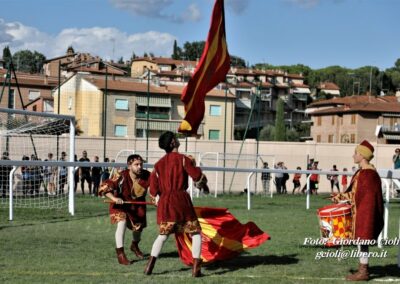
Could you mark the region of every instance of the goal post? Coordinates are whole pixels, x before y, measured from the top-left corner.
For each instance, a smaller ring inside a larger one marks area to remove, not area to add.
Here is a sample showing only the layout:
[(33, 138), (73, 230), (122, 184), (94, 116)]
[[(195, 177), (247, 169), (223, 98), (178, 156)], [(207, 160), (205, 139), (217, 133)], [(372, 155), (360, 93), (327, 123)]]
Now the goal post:
[(0, 166), (0, 207), (10, 207), (10, 216), (12, 220), (12, 208), (63, 208), (68, 207), (69, 214), (74, 215), (74, 169), (70, 162), (74, 163), (75, 143), (75, 118), (71, 116), (12, 109), (0, 108), (0, 147), (1, 153)]

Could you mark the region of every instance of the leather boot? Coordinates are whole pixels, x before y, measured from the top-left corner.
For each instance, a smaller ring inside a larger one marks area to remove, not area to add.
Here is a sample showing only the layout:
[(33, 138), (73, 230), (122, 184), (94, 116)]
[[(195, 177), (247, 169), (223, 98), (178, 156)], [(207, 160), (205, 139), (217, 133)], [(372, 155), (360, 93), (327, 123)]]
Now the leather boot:
[(368, 264), (361, 264), (360, 262), (358, 269), (358, 271), (352, 274), (350, 274), (346, 276), (346, 280), (351, 281), (365, 281), (369, 280)]
[(130, 248), (135, 254), (139, 259), (143, 259), (144, 258), (143, 254), (140, 249), (138, 245), (139, 242), (136, 241), (132, 241)]
[(200, 258), (197, 258), (193, 259), (192, 276), (193, 277), (201, 277), (201, 266), (202, 260)]
[(124, 252), (124, 248), (122, 247), (120, 248), (116, 248), (117, 258), (118, 258), (118, 262), (123, 265), (130, 265), (131, 263), (127, 258)]
[(145, 268), (144, 273), (144, 274), (148, 275), (151, 275), (157, 258), (153, 256), (150, 256), (149, 260)]

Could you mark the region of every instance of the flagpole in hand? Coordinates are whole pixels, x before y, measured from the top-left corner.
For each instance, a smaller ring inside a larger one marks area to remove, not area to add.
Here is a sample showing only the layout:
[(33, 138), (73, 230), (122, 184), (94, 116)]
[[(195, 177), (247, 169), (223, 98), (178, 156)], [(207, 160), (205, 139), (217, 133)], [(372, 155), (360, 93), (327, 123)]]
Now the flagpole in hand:
[[(155, 205), (155, 204), (151, 202), (141, 201), (122, 201), (122, 204), (126, 204), (143, 205)], [(104, 200), (104, 203), (109, 203), (118, 204), (115, 201), (111, 200)]]

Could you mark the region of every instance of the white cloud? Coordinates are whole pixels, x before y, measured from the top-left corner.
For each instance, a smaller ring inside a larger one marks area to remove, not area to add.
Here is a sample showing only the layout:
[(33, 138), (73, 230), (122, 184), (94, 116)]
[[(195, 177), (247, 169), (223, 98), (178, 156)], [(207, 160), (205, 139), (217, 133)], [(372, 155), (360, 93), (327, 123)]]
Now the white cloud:
[(309, 8), (317, 6), (320, 2), (320, 0), (285, 0), (288, 2), (297, 5), (307, 8)]
[(122, 10), (127, 11), (135, 15), (148, 17), (151, 18), (158, 18), (166, 20), (171, 22), (180, 23), (188, 21), (198, 21), (201, 17), (200, 11), (195, 3), (188, 6), (186, 10), (181, 14), (169, 14), (164, 11), (172, 6), (175, 2), (172, 0), (145, 0), (147, 1), (139, 0), (109, 0), (111, 4), (117, 8)]
[(201, 13), (197, 5), (195, 4), (191, 4), (182, 15), (181, 18), (185, 21), (191, 21), (195, 22), (200, 20), (201, 18)]
[(249, 0), (226, 0), (225, 5), (225, 9), (229, 9), (233, 11), (234, 13), (238, 15), (242, 13), (246, 10), (249, 3)]
[(69, 45), (72, 45), (76, 52), (88, 52), (95, 56), (97, 55), (106, 60), (112, 59), (117, 61), (121, 56), (126, 60), (130, 58), (133, 52), (140, 57), (145, 52), (151, 52), (158, 56), (170, 56), (172, 53), (173, 43), (176, 37), (171, 34), (154, 31), (149, 31), (144, 33), (128, 34), (115, 28), (109, 28), (97, 27), (77, 29), (73, 28), (69, 29), (65, 29), (55, 36), (51, 36), (32, 27), (26, 26), (18, 22), (7, 23), (0, 19), (0, 52), (4, 47), (8, 45), (13, 53), (20, 50), (27, 49), (33, 51), (37, 51), (43, 54), (48, 58), (64, 55)]

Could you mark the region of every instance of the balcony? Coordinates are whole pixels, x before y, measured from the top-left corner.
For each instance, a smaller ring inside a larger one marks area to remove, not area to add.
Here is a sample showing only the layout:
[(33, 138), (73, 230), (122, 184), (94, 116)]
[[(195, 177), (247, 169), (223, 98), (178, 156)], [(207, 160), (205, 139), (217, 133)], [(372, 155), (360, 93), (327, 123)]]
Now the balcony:
[(400, 141), (400, 125), (395, 124), (394, 126), (389, 126), (383, 125), (380, 130), (380, 132), (385, 139), (388, 140), (393, 140)]
[[(170, 118), (169, 114), (167, 113), (151, 113), (150, 111), (149, 115), (149, 119), (156, 119), (169, 120)], [(136, 112), (136, 116), (134, 117), (142, 119), (147, 119), (147, 113), (145, 112)]]

